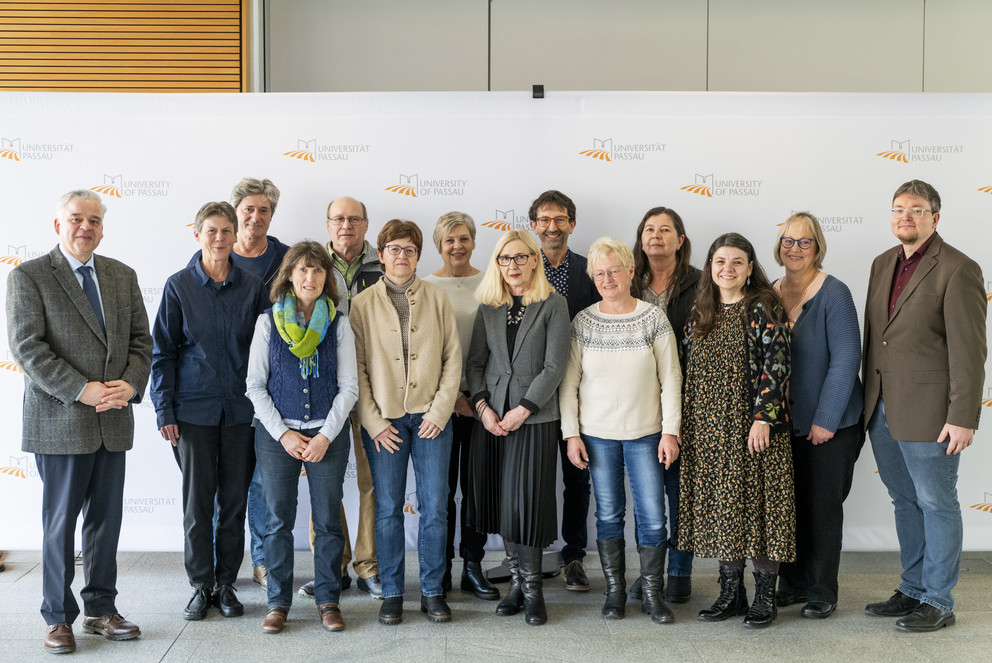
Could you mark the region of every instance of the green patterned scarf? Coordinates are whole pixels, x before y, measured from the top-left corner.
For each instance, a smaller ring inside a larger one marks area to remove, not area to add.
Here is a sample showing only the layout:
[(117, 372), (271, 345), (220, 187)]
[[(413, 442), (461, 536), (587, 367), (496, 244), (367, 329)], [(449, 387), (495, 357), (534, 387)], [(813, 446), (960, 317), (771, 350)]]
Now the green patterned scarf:
[(336, 313), (333, 302), (325, 296), (321, 296), (315, 303), (313, 313), (307, 327), (303, 328), (297, 323), (296, 302), (296, 294), (289, 290), (272, 306), (273, 318), (277, 332), (289, 346), (289, 350), (300, 359), (300, 371), (303, 378), (309, 377), (312, 373), (314, 378), (319, 378), (317, 347), (323, 339)]

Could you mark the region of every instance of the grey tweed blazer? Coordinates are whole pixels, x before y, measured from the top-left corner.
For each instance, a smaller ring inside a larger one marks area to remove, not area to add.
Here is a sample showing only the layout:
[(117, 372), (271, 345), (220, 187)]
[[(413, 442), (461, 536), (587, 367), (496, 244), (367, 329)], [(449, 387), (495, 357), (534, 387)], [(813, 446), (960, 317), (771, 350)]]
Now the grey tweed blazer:
[(134, 426), (131, 407), (99, 413), (75, 400), (88, 381), (125, 380), (137, 390), (132, 403), (140, 402), (149, 376), (152, 344), (146, 312), (135, 272), (123, 263), (101, 256), (95, 256), (95, 265), (105, 316), (106, 338), (94, 312), (68, 262), (57, 247), (49, 254), (21, 264), (8, 276), (7, 305), (8, 339), (13, 357), (25, 374), (22, 450), (26, 452), (60, 455), (94, 453), (104, 444), (109, 451), (125, 451), (132, 447)]

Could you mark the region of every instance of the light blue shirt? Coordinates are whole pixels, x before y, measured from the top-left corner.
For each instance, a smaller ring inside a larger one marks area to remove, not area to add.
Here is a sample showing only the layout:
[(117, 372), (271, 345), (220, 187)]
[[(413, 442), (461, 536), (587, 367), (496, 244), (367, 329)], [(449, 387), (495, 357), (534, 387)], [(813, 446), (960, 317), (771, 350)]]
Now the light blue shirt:
[(102, 301), (102, 296), (99, 281), (95, 267), (95, 260), (92, 254), (88, 262), (83, 263), (66, 251), (60, 242), (59, 249), (68, 262), (82, 290), (83, 283), (83, 277), (77, 270), (83, 266), (91, 267), (91, 275), (95, 284), (99, 298), (101, 308), (100, 315), (105, 321), (106, 317)]

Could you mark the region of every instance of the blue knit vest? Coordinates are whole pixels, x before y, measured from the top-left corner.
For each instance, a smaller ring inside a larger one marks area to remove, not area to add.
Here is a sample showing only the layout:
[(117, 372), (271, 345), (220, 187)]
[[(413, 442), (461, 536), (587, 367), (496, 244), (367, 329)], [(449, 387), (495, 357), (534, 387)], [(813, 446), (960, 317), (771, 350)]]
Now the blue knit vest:
[(307, 422), (326, 419), (338, 391), (337, 378), (336, 329), (340, 316), (336, 315), (318, 348), (318, 377), (313, 373), (307, 378), (301, 377), (300, 360), (289, 349), (289, 345), (278, 335), (270, 307), (266, 312), (272, 324), (269, 346), (270, 371), (267, 387), (277, 410), (283, 418)]

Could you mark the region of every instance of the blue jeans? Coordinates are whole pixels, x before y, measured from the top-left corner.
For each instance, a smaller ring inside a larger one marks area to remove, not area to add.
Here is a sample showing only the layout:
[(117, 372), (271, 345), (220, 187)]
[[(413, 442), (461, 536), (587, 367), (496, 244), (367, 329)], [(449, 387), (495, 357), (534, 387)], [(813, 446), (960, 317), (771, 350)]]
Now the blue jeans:
[[(332, 441), (321, 461), (316, 463), (304, 462), (289, 455), (280, 442), (274, 439), (260, 423), (255, 427), (255, 450), (266, 503), (266, 523), (263, 547), (268, 571), (267, 588), (269, 608), (291, 606), (293, 595), (294, 536), (301, 465), (305, 467), (309, 487), (311, 516), (315, 535), (313, 547), (315, 576), (314, 596), (316, 604), (338, 603), (341, 590), (341, 566), (344, 541), (340, 518), (340, 504), (343, 493), (343, 483), (350, 450), (349, 430), (346, 425)], [(311, 437), (319, 433), (318, 429), (300, 430), (304, 436)]]
[(416, 511), (419, 515), (418, 548), (421, 593), (425, 596), (439, 596), (443, 594), (442, 583), (446, 562), (448, 475), (452, 441), (452, 427), (450, 421), (435, 439), (419, 438), (418, 431), (423, 419), (422, 414), (408, 414), (390, 421), (403, 441), (396, 452), (391, 453), (384, 447), (379, 452), (367, 430), (362, 429), (363, 442), (373, 478), (376, 511), (375, 534), (379, 573), (385, 598), (402, 596), (404, 592), (405, 547), (404, 507), (406, 501), (407, 467), (412, 457), (416, 486)]
[(260, 472), (257, 463), (249, 487), (247, 507), (247, 516), (250, 538), (250, 553), (253, 567), (266, 565), (263, 547), (263, 542), (266, 530), (266, 506)]
[(679, 458), (666, 470), (663, 465), (664, 487), (668, 502), (669, 530), (669, 550), (667, 568), (667, 574), (671, 576), (691, 577), (693, 564), (693, 554), (689, 551), (678, 550), (675, 546), (676, 538), (676, 526), (678, 518), (681, 462)]
[(954, 602), (951, 592), (957, 583), (963, 544), (963, 524), (956, 488), (960, 455), (946, 455), (948, 444), (932, 442), (906, 442), (893, 439), (886, 421), (884, 402), (880, 398), (869, 424), (869, 434), (879, 474), (892, 499), (903, 570), (899, 592), (945, 611), (953, 609)]
[(597, 536), (599, 540), (623, 539), (626, 505), (624, 469), (629, 477), (634, 509), (637, 540), (641, 546), (656, 547), (666, 543), (667, 539), (663, 466), (658, 460), (660, 432), (632, 440), (611, 440), (585, 435), (581, 436), (586, 447), (596, 504)]

